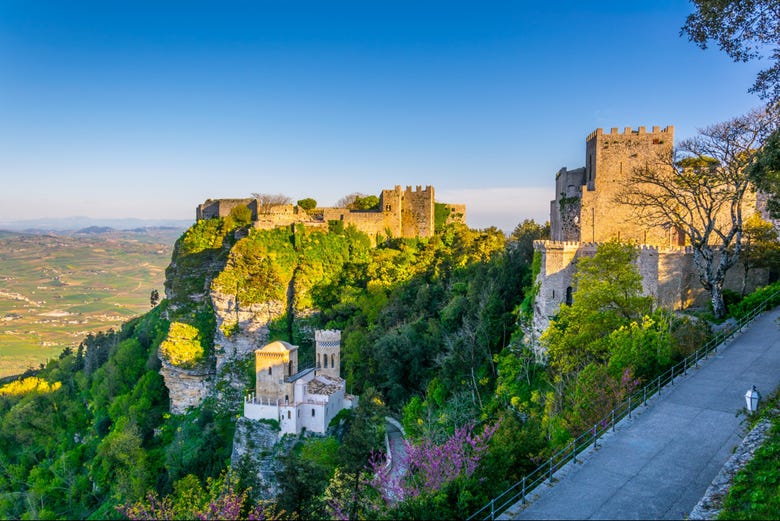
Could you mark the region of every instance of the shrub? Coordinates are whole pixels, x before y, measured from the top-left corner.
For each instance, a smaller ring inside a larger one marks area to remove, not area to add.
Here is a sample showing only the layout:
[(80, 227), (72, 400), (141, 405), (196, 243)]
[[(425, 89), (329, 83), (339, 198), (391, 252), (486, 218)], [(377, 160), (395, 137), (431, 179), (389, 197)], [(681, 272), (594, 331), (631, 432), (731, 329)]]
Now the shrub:
[(732, 316), (738, 320), (745, 316), (757, 306), (769, 298), (768, 306), (771, 308), (780, 304), (780, 282), (775, 283), (761, 288), (748, 295), (740, 302), (732, 306), (729, 310)]
[(160, 352), (167, 361), (173, 365), (186, 368), (192, 368), (202, 361), (205, 351), (201, 342), (200, 333), (198, 329), (191, 325), (179, 322), (172, 322), (167, 336), (160, 346)]
[(317, 205), (317, 201), (312, 198), (307, 198), (297, 201), (297, 205), (302, 209), (308, 212), (309, 211), (314, 209)]

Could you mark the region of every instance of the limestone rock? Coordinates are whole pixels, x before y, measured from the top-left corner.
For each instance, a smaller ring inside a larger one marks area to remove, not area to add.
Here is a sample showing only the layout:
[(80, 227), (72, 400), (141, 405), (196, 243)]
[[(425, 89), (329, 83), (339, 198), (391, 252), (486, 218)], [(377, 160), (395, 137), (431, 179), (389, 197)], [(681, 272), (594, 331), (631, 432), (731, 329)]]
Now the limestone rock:
[(279, 493), (276, 471), (281, 469), (279, 455), (286, 451), (286, 445), (277, 443), (279, 439), (278, 432), (265, 422), (250, 419), (242, 416), (237, 420), (231, 456), (231, 468), (236, 469), (240, 467), (249, 468), (252, 472), (256, 472), (257, 481), (253, 489), (254, 493), (261, 499), (272, 499)]
[(170, 402), (170, 412), (174, 414), (182, 414), (189, 408), (198, 406), (210, 390), (213, 373), (207, 369), (194, 369), (190, 370), (176, 367), (163, 360), (162, 367), (159, 372), (163, 377), (169, 392)]

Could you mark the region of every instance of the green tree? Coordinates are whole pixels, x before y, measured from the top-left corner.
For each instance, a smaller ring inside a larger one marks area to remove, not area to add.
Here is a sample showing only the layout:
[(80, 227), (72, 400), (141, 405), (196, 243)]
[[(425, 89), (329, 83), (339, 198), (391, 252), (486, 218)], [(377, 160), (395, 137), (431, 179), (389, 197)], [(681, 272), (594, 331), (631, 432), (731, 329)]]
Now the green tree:
[(150, 297), (150, 304), (153, 309), (158, 304), (160, 300), (160, 296), (158, 290), (154, 288), (151, 292)]
[(229, 214), (229, 218), (233, 225), (240, 227), (248, 225), (252, 222), (252, 213), (248, 206), (244, 205), (238, 205), (231, 209)]
[(579, 258), (574, 279), (575, 288), (572, 306), (563, 305), (539, 340), (547, 349), (551, 367), (561, 375), (577, 372), (590, 363), (605, 363), (610, 357), (608, 334), (652, 311), (652, 298), (642, 296), (641, 277), (634, 263), (637, 253), (636, 248), (632, 245), (615, 241), (599, 244), (595, 256)]
[(763, 219), (757, 211), (744, 222), (742, 262), (744, 267), (744, 274), (742, 282), (741, 294), (743, 298), (746, 293), (746, 287), (750, 270), (758, 268), (767, 268), (776, 270), (780, 260), (780, 244), (777, 232), (773, 224)]
[(372, 195), (368, 195), (356, 192), (343, 197), (336, 202), (336, 207), (341, 208), (347, 208), (355, 210), (370, 210), (377, 209), (379, 205), (379, 197)]
[(726, 52), (734, 61), (743, 62), (753, 60), (768, 59), (772, 65), (758, 73), (757, 78), (750, 91), (758, 94), (769, 101), (777, 101), (780, 97), (780, 0), (691, 0), (696, 10), (688, 16), (682, 30), (688, 37), (702, 49), (706, 49), (710, 41), (716, 42), (722, 51)]
[(317, 205), (317, 201), (312, 198), (305, 198), (297, 201), (297, 205), (302, 209), (306, 211), (313, 210)]
[(747, 173), (751, 180), (757, 188), (769, 196), (767, 203), (767, 208), (773, 218), (780, 218), (780, 128), (770, 135), (761, 151), (757, 154), (755, 162), (747, 168)]

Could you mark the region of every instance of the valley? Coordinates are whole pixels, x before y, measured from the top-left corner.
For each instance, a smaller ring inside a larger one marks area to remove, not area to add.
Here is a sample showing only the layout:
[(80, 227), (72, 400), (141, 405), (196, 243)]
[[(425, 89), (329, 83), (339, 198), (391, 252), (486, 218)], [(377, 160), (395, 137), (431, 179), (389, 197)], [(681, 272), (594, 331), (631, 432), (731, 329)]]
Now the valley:
[(155, 288), (162, 294), (165, 268), (170, 260), (173, 242), (182, 232), (178, 228), (141, 228), (133, 231), (89, 230), (85, 233), (23, 233), (0, 231), (0, 377), (17, 374), (57, 356), (67, 347), (76, 348), (88, 333), (117, 327), (123, 322), (148, 310), (150, 306), (150, 293)]

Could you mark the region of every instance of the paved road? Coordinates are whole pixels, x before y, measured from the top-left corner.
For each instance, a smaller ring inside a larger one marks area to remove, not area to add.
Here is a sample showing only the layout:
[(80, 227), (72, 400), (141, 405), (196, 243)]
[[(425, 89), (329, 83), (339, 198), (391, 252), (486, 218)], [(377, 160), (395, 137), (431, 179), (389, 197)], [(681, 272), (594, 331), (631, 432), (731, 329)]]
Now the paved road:
[(563, 476), (553, 486), (541, 485), (537, 498), (524, 508), (516, 504), (503, 515), (503, 519), (683, 519), (690, 513), (744, 434), (743, 417), (735, 414), (745, 406), (744, 394), (754, 384), (764, 396), (771, 394), (780, 382), (780, 330), (778, 324), (779, 308), (761, 316), (743, 333), (715, 353), (697, 369), (678, 379), (644, 407), (640, 407), (632, 418), (620, 423), (616, 431), (604, 437), (599, 448), (583, 455), (583, 464), (571, 464), (562, 471)]

